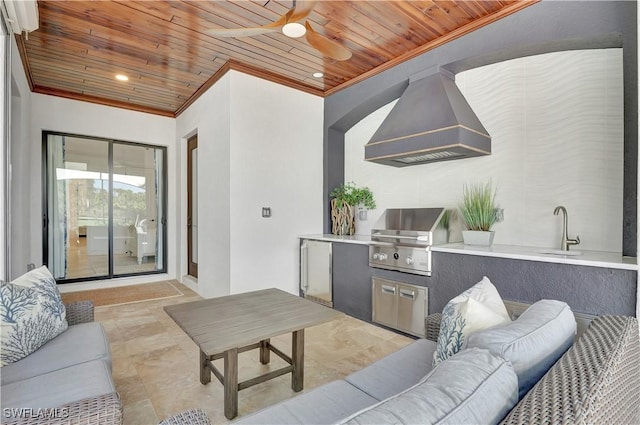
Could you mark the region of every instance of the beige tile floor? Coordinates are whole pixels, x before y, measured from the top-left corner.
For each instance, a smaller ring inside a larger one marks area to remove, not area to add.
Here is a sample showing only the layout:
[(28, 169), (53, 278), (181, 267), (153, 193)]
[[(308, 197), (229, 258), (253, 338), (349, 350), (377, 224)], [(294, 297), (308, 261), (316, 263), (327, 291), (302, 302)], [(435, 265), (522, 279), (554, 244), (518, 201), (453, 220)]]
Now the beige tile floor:
[[(70, 232), (68, 236), (66, 279), (100, 276), (104, 276), (108, 274), (108, 255), (87, 255), (87, 241), (86, 237), (78, 237), (74, 232)], [(154, 260), (155, 257), (144, 257), (142, 264), (137, 264), (137, 257), (129, 254), (116, 254), (114, 257), (114, 274), (123, 274), (147, 272), (154, 271), (156, 268)]]
[[(185, 295), (181, 297), (113, 306), (97, 307), (95, 318), (104, 325), (110, 338), (113, 360), (113, 374), (116, 387), (123, 401), (125, 425), (157, 424), (159, 420), (186, 409), (202, 408), (214, 424), (229, 423), (223, 413), (223, 387), (215, 378), (206, 387), (200, 384), (197, 364), (199, 355), (197, 347), (164, 312), (163, 306), (199, 299), (199, 296), (181, 284), (180, 289)], [(411, 339), (347, 316), (338, 320), (310, 328), (305, 333), (305, 391), (334, 380), (339, 379), (410, 343)], [(239, 416), (245, 415), (297, 395), (290, 388), (289, 374), (239, 392)], [(282, 367), (285, 363), (273, 355), (271, 365), (260, 365), (257, 350), (240, 354), (240, 381), (273, 368)], [(290, 355), (290, 334), (272, 339), (275, 345)], [(217, 366), (222, 369), (222, 361), (216, 361)]]

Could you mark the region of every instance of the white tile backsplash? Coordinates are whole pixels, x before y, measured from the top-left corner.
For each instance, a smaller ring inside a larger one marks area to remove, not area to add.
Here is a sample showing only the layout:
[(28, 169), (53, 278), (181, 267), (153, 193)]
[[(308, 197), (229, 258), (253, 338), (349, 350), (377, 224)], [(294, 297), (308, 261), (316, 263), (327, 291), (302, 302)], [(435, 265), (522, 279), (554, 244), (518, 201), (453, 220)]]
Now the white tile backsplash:
[(556, 205), (565, 205), (569, 214), (569, 237), (580, 235), (582, 242), (576, 249), (620, 252), (622, 245), (623, 173), (623, 113), (622, 48), (560, 52), (517, 59), (470, 70), (456, 75), (456, 83), (492, 137), (492, 155), (482, 157), (397, 168), (364, 161), (364, 146), (394, 105), (394, 101), (366, 117), (345, 134), (345, 180), (371, 188), (379, 208), (368, 213), (368, 220), (357, 222), (358, 234), (368, 234), (380, 213), (387, 208), (441, 206), (457, 208), (464, 183), (482, 183), (491, 178), (498, 187), (498, 202), (504, 210), (505, 220), (494, 227), (497, 233), (493, 243), (559, 248), (562, 225), (561, 216), (553, 216)]

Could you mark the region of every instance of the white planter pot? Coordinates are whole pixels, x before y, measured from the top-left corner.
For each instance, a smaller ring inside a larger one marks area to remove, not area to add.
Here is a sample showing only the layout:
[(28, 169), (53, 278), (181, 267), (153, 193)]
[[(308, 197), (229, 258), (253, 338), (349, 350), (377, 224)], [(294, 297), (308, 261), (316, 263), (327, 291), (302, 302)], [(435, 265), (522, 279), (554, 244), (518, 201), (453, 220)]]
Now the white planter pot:
[(463, 239), (465, 245), (491, 246), (493, 242), (495, 231), (475, 231), (465, 230), (467, 231), (462, 231)]

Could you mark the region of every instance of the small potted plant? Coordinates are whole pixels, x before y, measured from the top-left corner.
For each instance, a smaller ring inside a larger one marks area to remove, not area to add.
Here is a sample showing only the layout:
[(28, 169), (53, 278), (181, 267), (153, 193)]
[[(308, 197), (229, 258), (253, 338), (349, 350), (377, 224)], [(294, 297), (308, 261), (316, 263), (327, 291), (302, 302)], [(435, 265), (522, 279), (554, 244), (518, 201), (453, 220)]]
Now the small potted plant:
[(465, 225), (468, 230), (462, 232), (464, 243), (468, 245), (480, 245), (489, 246), (493, 243), (494, 233), (491, 229), (494, 225), (502, 220), (502, 210), (496, 206), (496, 190), (493, 186), (491, 180), (485, 184), (464, 185), (463, 190), (463, 199), (459, 208)]
[(368, 187), (358, 187), (352, 182), (348, 182), (337, 187), (330, 193), (331, 199), (332, 233), (338, 235), (351, 235), (355, 234), (355, 208), (360, 205), (367, 209), (376, 209), (376, 204), (372, 192)]

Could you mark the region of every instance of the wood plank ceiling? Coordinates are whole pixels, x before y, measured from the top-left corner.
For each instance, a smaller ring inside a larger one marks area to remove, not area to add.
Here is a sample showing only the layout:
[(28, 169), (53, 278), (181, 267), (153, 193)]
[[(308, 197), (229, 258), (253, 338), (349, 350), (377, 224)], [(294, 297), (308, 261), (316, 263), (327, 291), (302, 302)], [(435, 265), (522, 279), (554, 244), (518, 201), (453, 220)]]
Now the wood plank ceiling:
[[(491, 0), (352, 1), (317, 1), (307, 20), (317, 32), (351, 50), (353, 56), (347, 61), (336, 61), (322, 56), (302, 38), (289, 38), (278, 31), (252, 37), (232, 38), (213, 37), (205, 32), (212, 28), (256, 27), (275, 21), (292, 7), (292, 2), (283, 0), (233, 1), (182, 0), (178, 1), (121, 0), (115, 1), (39, 0), (40, 28), (25, 37), (16, 37), (32, 91), (168, 116), (177, 116), (228, 69), (236, 69), (321, 96), (333, 93), (448, 41), (517, 11), (537, 1)], [(116, 74), (124, 74), (130, 79), (124, 83), (114, 78)], [(322, 78), (312, 77), (314, 72), (323, 72)]]

